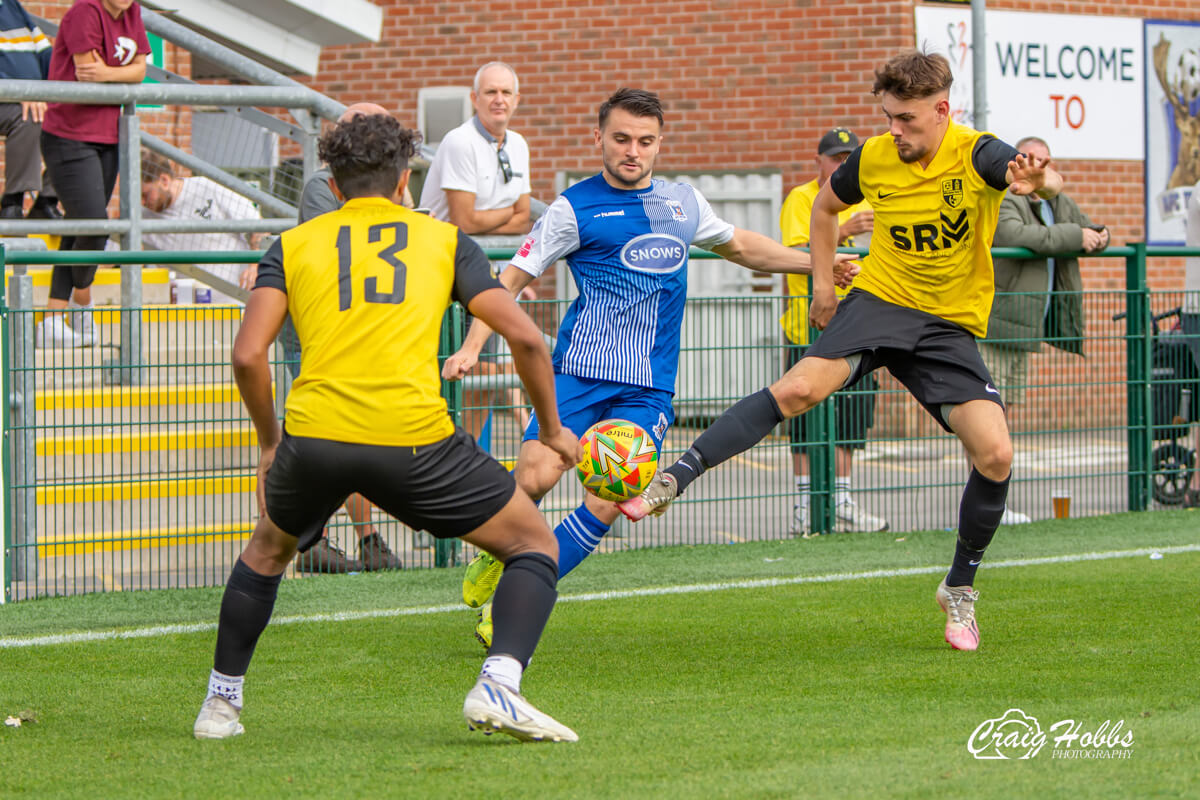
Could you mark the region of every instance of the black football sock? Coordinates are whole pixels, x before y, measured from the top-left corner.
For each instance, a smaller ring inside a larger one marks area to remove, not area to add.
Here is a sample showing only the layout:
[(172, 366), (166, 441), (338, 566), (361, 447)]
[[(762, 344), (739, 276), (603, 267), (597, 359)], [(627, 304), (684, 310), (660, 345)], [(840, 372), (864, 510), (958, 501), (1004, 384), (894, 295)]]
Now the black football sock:
[(1009, 484), (1012, 475), (1000, 482), (990, 480), (972, 468), (960, 503), (958, 537), (954, 559), (945, 581), (948, 586), (972, 586), (980, 562), (998, 527), (1004, 512)]
[(494, 595), (492, 610), (493, 622), (493, 639), (488, 656), (507, 655), (517, 660), (525, 668), (532, 656), (557, 598), (558, 567), (554, 560), (545, 553), (520, 553), (507, 561)]
[(691, 448), (674, 464), (665, 470), (676, 479), (680, 494), (697, 478), (707, 470), (752, 447), (770, 433), (784, 418), (775, 399), (767, 388), (741, 399), (730, 408), (695, 440)]
[(256, 573), (239, 558), (232, 571), (225, 590), (220, 610), (214, 669), (226, 676), (241, 676), (246, 673), (257, 642), (270, 619), (282, 575), (268, 576)]

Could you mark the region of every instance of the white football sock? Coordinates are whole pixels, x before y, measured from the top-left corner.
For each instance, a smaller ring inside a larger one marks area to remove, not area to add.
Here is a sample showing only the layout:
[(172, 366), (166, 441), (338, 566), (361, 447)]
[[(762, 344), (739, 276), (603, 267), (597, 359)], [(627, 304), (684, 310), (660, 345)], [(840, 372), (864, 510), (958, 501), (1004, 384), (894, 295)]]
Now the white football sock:
[(851, 479), (848, 477), (837, 477), (835, 480), (835, 504), (840, 505), (840, 504), (852, 502), (851, 495)]
[(210, 675), (208, 697), (217, 696), (222, 697), (238, 709), (242, 708), (243, 702), (243, 690), (244, 676), (227, 676), (213, 669)]
[(490, 678), (519, 694), (523, 669), (519, 661), (510, 656), (488, 656), (482, 666), (480, 674)]
[(809, 504), (811, 481), (810, 475), (795, 476), (795, 486), (797, 494), (797, 506), (803, 508), (807, 508)]

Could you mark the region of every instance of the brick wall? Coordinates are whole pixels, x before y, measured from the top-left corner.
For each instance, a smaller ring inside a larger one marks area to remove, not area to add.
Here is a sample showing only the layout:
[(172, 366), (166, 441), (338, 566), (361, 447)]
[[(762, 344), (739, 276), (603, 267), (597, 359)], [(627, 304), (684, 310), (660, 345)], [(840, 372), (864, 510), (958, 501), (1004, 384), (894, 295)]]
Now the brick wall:
[[(531, 143), (534, 195), (551, 198), (556, 170), (595, 170), (599, 164), (590, 138), (596, 107), (613, 90), (624, 85), (652, 88), (663, 97), (668, 116), (659, 167), (668, 170), (780, 168), (787, 188), (812, 178), (815, 142), (832, 124), (844, 124), (863, 134), (882, 131), (885, 123), (870, 89), (874, 66), (914, 41), (913, 4), (904, 0), (866, 4), (844, 0), (710, 0), (628, 8), (607, 3), (552, 0), (455, 4), (406, 0), (379, 0), (386, 11), (383, 41), (378, 46), (327, 48), (313, 86), (346, 102), (372, 100), (393, 108), (414, 125), (417, 89), (426, 85), (469, 85), (477, 66), (492, 59), (511, 62), (521, 77), (522, 103), (513, 124)], [(1095, 220), (1108, 224), (1115, 244), (1143, 239), (1143, 171), (1141, 161), (1063, 161), (1058, 164), (1073, 197)], [(1160, 19), (1200, 19), (1192, 2), (993, 2), (988, 8), (1071, 14), (1112, 14)], [(1052, 422), (1084, 425), (1121, 417), (1124, 398), (1114, 389), (1089, 393), (1095, 402), (1040, 402), (1035, 390), (1020, 425), (1035, 427)], [(1103, 382), (1119, 371), (1122, 349), (1098, 345), (1088, 362), (1051, 353), (1034, 359), (1032, 382), (1052, 382), (1063, 370), (1090, 373)], [(880, 404), (879, 427), (899, 435), (932, 432), (923, 415), (912, 413), (911, 402), (895, 400)], [(1084, 259), (1081, 264), (1086, 289), (1118, 290), (1124, 286), (1124, 262), (1115, 259)], [(1182, 261), (1174, 258), (1150, 264), (1152, 286), (1164, 288), (1182, 287)], [(1093, 330), (1112, 331), (1112, 325), (1093, 320)]]

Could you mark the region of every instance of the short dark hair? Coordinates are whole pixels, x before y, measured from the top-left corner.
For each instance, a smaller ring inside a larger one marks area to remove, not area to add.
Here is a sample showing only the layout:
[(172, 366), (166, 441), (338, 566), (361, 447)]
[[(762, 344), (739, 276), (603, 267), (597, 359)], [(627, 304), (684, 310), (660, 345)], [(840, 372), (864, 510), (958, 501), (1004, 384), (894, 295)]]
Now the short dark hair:
[(373, 115), (359, 115), (333, 126), (318, 142), (318, 155), (328, 166), (341, 193), (348, 198), (367, 196), (391, 197), (419, 142), (419, 134), (404, 127), (391, 116), (377, 114)]
[(144, 149), (141, 152), (141, 174), (143, 183), (154, 182), (163, 174), (175, 178), (175, 173), (170, 160), (155, 152)]
[(599, 127), (603, 129), (609, 115), (614, 108), (619, 108), (639, 117), (656, 117), (661, 127), (664, 121), (661, 102), (655, 93), (645, 90), (626, 88), (621, 88), (614, 93), (600, 106), (598, 117)]
[(940, 54), (928, 54), (915, 50), (908, 50), (893, 57), (875, 71), (875, 79), (872, 94), (888, 93), (902, 100), (925, 98), (949, 89), (953, 81), (953, 75), (948, 60)]

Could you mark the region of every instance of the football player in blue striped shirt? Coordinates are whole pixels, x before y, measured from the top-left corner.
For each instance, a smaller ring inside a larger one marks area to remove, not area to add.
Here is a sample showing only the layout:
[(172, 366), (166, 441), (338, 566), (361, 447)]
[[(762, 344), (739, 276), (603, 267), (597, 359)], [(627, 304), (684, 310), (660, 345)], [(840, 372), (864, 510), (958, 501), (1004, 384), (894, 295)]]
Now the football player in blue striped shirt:
[[(663, 113), (659, 98), (649, 91), (623, 88), (601, 104), (594, 136), (603, 161), (603, 171), (568, 188), (548, 207), (499, 279), (515, 296), (561, 257), (566, 259), (579, 292), (562, 319), (553, 355), (559, 411), (565, 426), (580, 432), (609, 417), (630, 420), (648, 431), (659, 449), (674, 417), (672, 406), (680, 349), (680, 332), (686, 296), (689, 247), (695, 245), (752, 270), (787, 273), (811, 273), (809, 256), (718, 218), (702, 194), (691, 185), (652, 178), (652, 169), (662, 141)], [(615, 504), (589, 496), (554, 529), (559, 543), (559, 575), (565, 576), (594, 550), (619, 513)], [(562, 477), (553, 452), (539, 441), (536, 414), (526, 429), (516, 468), (517, 483), (535, 500), (540, 500)], [(467, 568), (463, 601), (481, 609), (477, 635), (486, 647), (490, 638), (489, 600), (503, 566), (483, 553)], [(474, 366), (489, 330), (476, 320), (459, 352), (446, 361), (442, 377), (459, 380)], [(838, 281), (848, 283), (857, 267), (839, 262)]]

